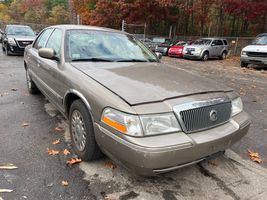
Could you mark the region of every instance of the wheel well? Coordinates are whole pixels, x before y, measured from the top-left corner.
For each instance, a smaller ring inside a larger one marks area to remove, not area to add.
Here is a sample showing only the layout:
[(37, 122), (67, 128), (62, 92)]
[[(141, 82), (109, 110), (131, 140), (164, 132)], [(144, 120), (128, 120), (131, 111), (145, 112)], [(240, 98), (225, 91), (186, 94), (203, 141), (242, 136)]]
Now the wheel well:
[(75, 94), (71, 93), (67, 95), (65, 99), (65, 105), (67, 117), (69, 115), (69, 111), (72, 104), (75, 100), (80, 99), (80, 97)]

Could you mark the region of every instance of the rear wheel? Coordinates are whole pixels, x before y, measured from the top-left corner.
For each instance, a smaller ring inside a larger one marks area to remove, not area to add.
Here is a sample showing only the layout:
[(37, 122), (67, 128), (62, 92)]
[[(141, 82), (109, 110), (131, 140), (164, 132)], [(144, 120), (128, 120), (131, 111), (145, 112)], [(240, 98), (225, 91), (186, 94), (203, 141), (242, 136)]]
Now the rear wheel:
[(207, 61), (209, 57), (209, 53), (207, 51), (203, 53), (202, 57), (202, 61)]
[(248, 63), (245, 63), (241, 61), (241, 67), (244, 68), (248, 67)]
[(99, 158), (103, 155), (97, 144), (95, 140), (95, 136), (94, 132), (93, 123), (91, 116), (87, 108), (84, 103), (80, 100), (75, 100), (72, 104), (70, 109), (69, 120), (70, 132), (73, 148), (75, 152), (82, 160), (87, 161), (94, 160)]
[(35, 84), (32, 80), (30, 76), (28, 68), (26, 68), (26, 75), (27, 87), (30, 94), (38, 94), (39, 92), (39, 90)]

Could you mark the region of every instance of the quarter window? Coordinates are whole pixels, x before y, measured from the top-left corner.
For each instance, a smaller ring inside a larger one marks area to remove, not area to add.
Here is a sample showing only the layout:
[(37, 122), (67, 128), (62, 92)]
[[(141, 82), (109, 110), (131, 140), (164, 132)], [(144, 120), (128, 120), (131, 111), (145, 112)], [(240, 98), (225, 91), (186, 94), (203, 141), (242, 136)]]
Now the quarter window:
[(45, 47), (46, 42), (49, 36), (50, 36), (54, 29), (48, 29), (46, 30), (39, 36), (34, 45), (34, 48), (39, 49)]
[(62, 30), (58, 29), (55, 29), (55, 30), (50, 37), (47, 43), (46, 48), (50, 48), (54, 49), (54, 50), (56, 53), (56, 55), (60, 55), (61, 44), (62, 38)]

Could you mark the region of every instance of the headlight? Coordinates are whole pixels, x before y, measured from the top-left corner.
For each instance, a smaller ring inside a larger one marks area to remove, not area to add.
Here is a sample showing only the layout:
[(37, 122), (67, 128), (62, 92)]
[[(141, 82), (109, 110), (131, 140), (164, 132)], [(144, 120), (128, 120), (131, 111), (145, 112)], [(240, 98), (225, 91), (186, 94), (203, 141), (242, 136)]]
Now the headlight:
[(16, 45), (16, 43), (14, 39), (12, 38), (8, 38), (8, 44), (12, 45)]
[(124, 134), (134, 136), (141, 136), (143, 135), (142, 132), (139, 118), (137, 117), (139, 116), (131, 115), (109, 108), (107, 108), (103, 111), (101, 119), (104, 123), (118, 131)]
[(201, 53), (202, 49), (200, 48), (196, 48), (195, 51), (195, 53)]
[(141, 115), (140, 117), (136, 115), (132, 115), (121, 112), (111, 108), (106, 108), (102, 114), (101, 121), (107, 125), (120, 132), (126, 135), (139, 137), (144, 136), (148, 136), (152, 135), (163, 134), (174, 132), (181, 131), (181, 129), (175, 116), (173, 113), (168, 113), (152, 115)]
[(141, 121), (145, 136), (152, 135), (168, 133), (174, 132), (181, 131), (181, 129), (174, 114), (172, 113), (165, 113), (167, 114), (148, 115), (146, 115), (140, 116)]
[(234, 116), (240, 113), (241, 111), (242, 113), (243, 108), (243, 104), (241, 98), (239, 97), (233, 100), (232, 101), (232, 116)]
[(242, 50), (241, 55), (247, 55), (247, 52), (243, 51)]

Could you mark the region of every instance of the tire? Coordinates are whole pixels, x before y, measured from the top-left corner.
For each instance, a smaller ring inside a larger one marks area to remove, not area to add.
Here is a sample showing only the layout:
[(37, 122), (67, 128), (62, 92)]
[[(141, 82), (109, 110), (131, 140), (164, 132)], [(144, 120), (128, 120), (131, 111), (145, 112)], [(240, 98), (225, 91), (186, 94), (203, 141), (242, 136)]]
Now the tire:
[(206, 51), (205, 51), (202, 56), (202, 61), (207, 61), (209, 57), (209, 53)]
[(93, 123), (92, 119), (87, 107), (85, 105), (81, 100), (75, 100), (72, 104), (70, 109), (69, 116), (69, 123), (71, 139), (74, 152), (84, 161), (88, 161), (95, 160), (103, 156), (103, 155), (95, 140), (95, 136), (94, 132)]
[(222, 60), (226, 59), (227, 54), (226, 51), (223, 51), (221, 56), (220, 57), (221, 61)]
[(39, 94), (40, 92), (36, 85), (35, 84), (32, 80), (29, 73), (28, 68), (26, 68), (26, 75), (27, 87), (30, 94)]
[(244, 68), (248, 67), (248, 63), (245, 63), (241, 61), (241, 67)]

